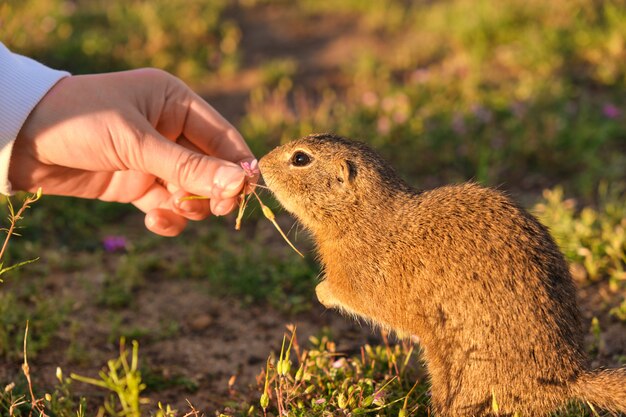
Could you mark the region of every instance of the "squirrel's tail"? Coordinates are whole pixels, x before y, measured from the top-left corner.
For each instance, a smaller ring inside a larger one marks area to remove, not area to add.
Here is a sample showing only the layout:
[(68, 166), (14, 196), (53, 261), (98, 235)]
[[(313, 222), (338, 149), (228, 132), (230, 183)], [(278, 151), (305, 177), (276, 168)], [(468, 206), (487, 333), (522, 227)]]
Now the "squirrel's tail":
[(588, 371), (579, 378), (573, 388), (573, 393), (575, 397), (589, 402), (601, 408), (614, 413), (622, 412), (626, 412), (626, 366), (625, 368), (609, 369)]

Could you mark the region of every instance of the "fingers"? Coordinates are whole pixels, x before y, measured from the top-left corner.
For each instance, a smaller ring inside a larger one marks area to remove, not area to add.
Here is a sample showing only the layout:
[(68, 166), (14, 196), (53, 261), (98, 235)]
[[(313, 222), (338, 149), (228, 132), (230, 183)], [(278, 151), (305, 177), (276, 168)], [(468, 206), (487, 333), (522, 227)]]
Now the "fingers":
[(159, 135), (155, 130), (149, 126), (145, 128), (144, 135), (141, 139), (139, 149), (134, 149), (132, 154), (127, 160), (133, 169), (140, 169), (173, 184), (190, 193), (217, 199), (226, 199), (236, 197), (241, 191), (244, 184), (245, 174), (242, 168), (234, 163), (201, 154), (193, 151), (168, 140)]
[[(104, 185), (104, 189), (100, 192), (97, 198), (104, 201), (112, 201), (126, 203), (132, 202), (143, 195), (148, 188), (154, 183), (154, 176), (131, 170), (124, 171), (116, 171), (109, 173), (110, 177)], [(92, 175), (97, 176), (103, 173), (95, 171)]]
[(211, 211), (216, 215), (225, 215), (231, 212), (237, 205), (237, 198), (228, 198), (230, 199), (216, 200), (218, 199), (211, 200)]
[(134, 205), (141, 210), (146, 213), (145, 222), (146, 227), (151, 231), (162, 236), (174, 236), (180, 234), (187, 224), (187, 219), (173, 211), (173, 201), (169, 192), (164, 187), (154, 182), (143, 195), (133, 201)]
[(237, 198), (204, 200), (186, 200), (182, 198), (190, 195), (181, 189), (173, 194), (155, 182), (144, 195), (133, 201), (134, 205), (146, 213), (145, 224), (150, 231), (163, 236), (175, 236), (181, 233), (189, 220), (202, 220), (207, 218), (211, 211), (216, 215), (226, 215), (236, 207)]
[(217, 199), (184, 199), (192, 195), (179, 189), (171, 198), (174, 212), (190, 220), (203, 220), (209, 216), (212, 213), (217, 216), (225, 215), (231, 212), (237, 205), (237, 198)]
[[(186, 138), (184, 136), (180, 136), (176, 141), (179, 145), (183, 146), (188, 149), (198, 152), (202, 152), (201, 150)], [(256, 184), (259, 179), (260, 175), (256, 173), (254, 176), (247, 178), (247, 185), (246, 192), (249, 193), (254, 189)], [(250, 163), (255, 158), (245, 158), (239, 162), (246, 162)], [(175, 185), (171, 185), (172, 188), (177, 188)], [(168, 190), (173, 191), (169, 189), (170, 185), (168, 183)]]
[(146, 214), (145, 221), (145, 225), (147, 229), (154, 233), (162, 236), (171, 237), (176, 236), (182, 232), (186, 226), (187, 220), (169, 210), (160, 208), (152, 209)]
[[(235, 128), (209, 104), (191, 90), (180, 80), (173, 77), (156, 129), (172, 140), (172, 134), (176, 133), (175, 139), (182, 134), (192, 143), (203, 152), (218, 158), (234, 162), (254, 159), (253, 155), (243, 138)], [(179, 117), (171, 117), (172, 113)]]
[(184, 197), (188, 197), (191, 195), (181, 190), (171, 196), (173, 210), (175, 213), (188, 219), (198, 221), (203, 220), (209, 216), (211, 212), (210, 204), (209, 200), (204, 199), (200, 200), (185, 200)]
[(189, 195), (182, 190), (174, 194), (172, 194), (159, 184), (155, 183), (145, 192), (147, 193), (133, 201), (134, 205), (146, 213), (145, 224), (148, 229), (157, 234), (165, 236), (174, 236), (180, 234), (186, 226), (188, 220), (202, 220), (209, 216), (210, 212), (209, 202), (205, 200), (197, 200), (181, 201), (181, 197)]
[(203, 220), (211, 213), (217, 216), (225, 215), (231, 212), (237, 205), (237, 198), (217, 199), (190, 199), (184, 198), (192, 195), (182, 190), (177, 190), (172, 192), (168, 186), (168, 190), (172, 193), (173, 208), (174, 212), (190, 220)]

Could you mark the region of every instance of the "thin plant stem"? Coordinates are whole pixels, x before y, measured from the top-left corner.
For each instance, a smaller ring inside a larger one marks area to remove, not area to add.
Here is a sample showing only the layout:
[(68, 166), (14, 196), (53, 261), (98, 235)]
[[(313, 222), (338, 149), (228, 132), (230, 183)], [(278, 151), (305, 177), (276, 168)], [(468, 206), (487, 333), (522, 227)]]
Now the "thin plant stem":
[(273, 213), (270, 208), (264, 205), (257, 193), (253, 190), (252, 192), (259, 202), (259, 203), (266, 218), (272, 222), (274, 226), (279, 232), (283, 238), (297, 254), (304, 258), (304, 255), (295, 247), (282, 230), (278, 224), (275, 219), (275, 215)]
[(27, 344), (29, 324), (27, 320), (25, 330), (23, 348), (24, 361), (22, 366), (22, 370), (27, 380), (31, 402), (32, 408), (36, 409), (39, 413), (39, 417), (48, 417), (44, 409), (41, 404), (42, 399), (37, 399), (34, 394), (30, 373), (30, 370), (27, 358)]
[(21, 207), (16, 214), (14, 212), (10, 200), (8, 200), (9, 208), (11, 212), (10, 216), (10, 225), (7, 232), (3, 245), (0, 251), (0, 259), (2, 259), (7, 247), (9, 241), (14, 232), (17, 223), (21, 218), (21, 216), (25, 210), (29, 208), (31, 204), (35, 202), (41, 198), (42, 193), (42, 189), (40, 187), (37, 192), (31, 196), (27, 197), (24, 201)]

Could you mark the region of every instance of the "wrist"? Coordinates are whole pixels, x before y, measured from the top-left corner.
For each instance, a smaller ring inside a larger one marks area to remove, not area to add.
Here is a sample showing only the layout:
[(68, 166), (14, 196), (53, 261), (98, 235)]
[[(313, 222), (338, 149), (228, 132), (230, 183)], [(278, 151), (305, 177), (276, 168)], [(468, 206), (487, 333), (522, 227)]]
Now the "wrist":
[(11, 155), (14, 149), (16, 138), (28, 116), (46, 93), (61, 79), (69, 75), (67, 72), (51, 69), (29, 58), (11, 52), (0, 42), (0, 193), (11, 194), (11, 185), (8, 178)]

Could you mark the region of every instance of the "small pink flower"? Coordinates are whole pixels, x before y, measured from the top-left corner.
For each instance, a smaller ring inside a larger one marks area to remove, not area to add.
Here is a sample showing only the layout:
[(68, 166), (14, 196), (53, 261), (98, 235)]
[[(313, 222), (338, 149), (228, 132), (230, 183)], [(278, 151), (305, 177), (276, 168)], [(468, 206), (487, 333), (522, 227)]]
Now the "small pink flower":
[(257, 159), (252, 160), (254, 161), (248, 162), (241, 162), (240, 164), (246, 175), (246, 176), (250, 177), (254, 177), (256, 175), (260, 173), (260, 171), (258, 167), (258, 163)]
[(410, 79), (413, 83), (420, 84), (427, 82), (429, 80), (430, 76), (429, 70), (424, 68), (421, 68), (416, 70), (411, 74)]
[(396, 98), (394, 97), (385, 97), (382, 101), (381, 106), (383, 110), (387, 113), (391, 113), (394, 109), (396, 106)]
[(602, 112), (603, 111), (604, 116), (610, 119), (615, 119), (619, 117), (621, 113), (620, 109), (616, 106), (610, 103), (608, 103), (603, 106)]
[(394, 111), (392, 118), (395, 123), (399, 124), (403, 124), (408, 121), (408, 116), (407, 112), (403, 111), (396, 111), (395, 113)]
[(326, 399), (322, 398), (318, 398), (320, 399), (315, 400), (315, 404), (320, 405), (320, 404), (324, 404), (326, 401)]
[(383, 116), (378, 119), (377, 124), (377, 130), (379, 134), (385, 135), (391, 132), (391, 124), (390, 120), (387, 116)]
[(374, 393), (373, 404), (380, 406), (385, 404), (385, 393), (382, 389)]
[(344, 358), (340, 358), (332, 363), (332, 367), (336, 369), (342, 368), (343, 367), (345, 363), (345, 359)]
[(367, 107), (373, 108), (374, 107), (378, 104), (378, 97), (375, 92), (370, 91), (366, 91), (362, 96), (362, 103)]

